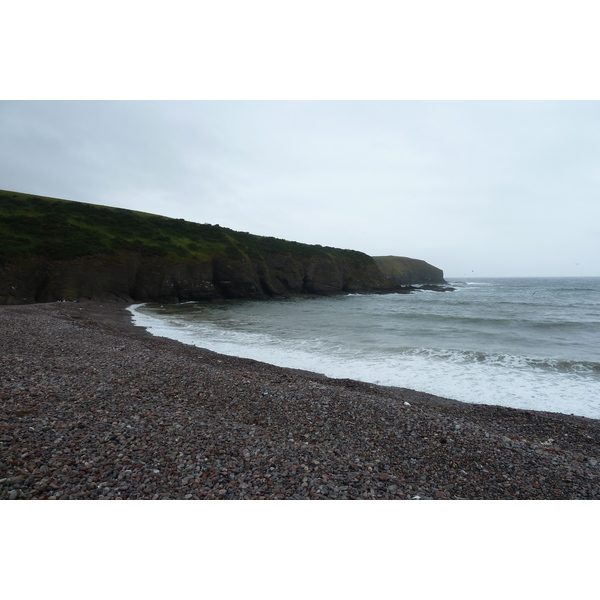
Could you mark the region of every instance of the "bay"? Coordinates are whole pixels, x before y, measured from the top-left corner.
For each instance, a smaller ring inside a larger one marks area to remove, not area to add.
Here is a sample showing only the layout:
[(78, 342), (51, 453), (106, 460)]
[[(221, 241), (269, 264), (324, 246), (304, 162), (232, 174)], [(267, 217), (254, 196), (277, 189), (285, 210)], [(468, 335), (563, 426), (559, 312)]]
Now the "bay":
[(378, 384), (410, 388), (458, 400), (600, 418), (600, 278), (446, 278), (456, 291), (440, 292), (421, 290), (412, 294), (360, 295), (256, 301), (247, 300), (176, 304), (145, 304), (130, 307), (136, 323), (156, 334), (226, 354), (322, 373), (331, 377), (355, 379)]

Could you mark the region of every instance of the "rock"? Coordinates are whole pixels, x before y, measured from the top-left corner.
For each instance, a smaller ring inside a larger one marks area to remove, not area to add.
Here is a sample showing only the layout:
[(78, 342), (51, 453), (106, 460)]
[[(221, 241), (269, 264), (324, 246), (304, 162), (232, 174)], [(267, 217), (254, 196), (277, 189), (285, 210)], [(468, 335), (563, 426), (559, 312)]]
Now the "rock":
[(93, 256), (55, 262), (44, 257), (21, 258), (0, 266), (0, 304), (16, 304), (65, 300), (104, 300), (178, 302), (222, 299), (282, 297), (307, 294), (322, 295), (363, 292), (397, 292), (399, 287), (385, 278), (374, 261), (366, 255), (357, 253), (362, 259), (336, 257), (268, 254), (260, 259), (218, 257), (199, 262), (187, 262), (164, 257), (143, 256), (133, 251), (115, 257)]
[(19, 475), (11, 477), (7, 479), (6, 478), (6, 483), (11, 484), (17, 483), (25, 479), (25, 476), (23, 475)]

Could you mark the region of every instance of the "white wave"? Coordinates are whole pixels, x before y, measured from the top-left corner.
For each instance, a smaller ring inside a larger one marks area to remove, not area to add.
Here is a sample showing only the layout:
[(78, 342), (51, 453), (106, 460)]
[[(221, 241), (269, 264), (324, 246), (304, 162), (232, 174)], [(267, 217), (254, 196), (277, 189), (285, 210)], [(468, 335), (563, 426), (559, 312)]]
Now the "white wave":
[(487, 404), (600, 418), (600, 384), (597, 377), (585, 377), (585, 373), (552, 371), (546, 368), (536, 368), (535, 359), (507, 354), (486, 354), (464, 351), (429, 349), (408, 350), (394, 354), (377, 352), (330, 342), (326, 336), (310, 340), (285, 340), (262, 333), (236, 331), (205, 323), (186, 322), (173, 316), (154, 316), (139, 310), (140, 304), (130, 307), (136, 324), (145, 327), (154, 335), (166, 337), (224, 354), (248, 358), (280, 366), (308, 370), (336, 378), (348, 378), (383, 385), (404, 387), (466, 402)]

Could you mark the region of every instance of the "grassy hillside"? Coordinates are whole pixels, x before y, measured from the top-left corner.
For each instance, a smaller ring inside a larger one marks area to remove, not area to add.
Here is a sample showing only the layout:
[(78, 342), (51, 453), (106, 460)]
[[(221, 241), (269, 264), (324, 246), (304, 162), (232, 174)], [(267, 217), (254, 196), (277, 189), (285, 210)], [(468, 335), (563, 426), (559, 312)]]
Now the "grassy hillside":
[(443, 274), (442, 270), (422, 260), (396, 256), (380, 256), (373, 257), (384, 276), (394, 283), (401, 284), (424, 283), (444, 283)]
[(365, 264), (374, 263), (372, 258), (360, 252), (299, 243), (234, 231), (217, 225), (201, 224), (123, 209), (107, 207), (8, 191), (0, 191), (0, 263), (19, 258), (42, 256), (57, 260), (67, 260), (89, 255), (112, 255), (131, 250), (146, 256), (160, 256), (192, 262), (203, 261), (216, 257), (260, 259), (268, 253), (346, 258)]

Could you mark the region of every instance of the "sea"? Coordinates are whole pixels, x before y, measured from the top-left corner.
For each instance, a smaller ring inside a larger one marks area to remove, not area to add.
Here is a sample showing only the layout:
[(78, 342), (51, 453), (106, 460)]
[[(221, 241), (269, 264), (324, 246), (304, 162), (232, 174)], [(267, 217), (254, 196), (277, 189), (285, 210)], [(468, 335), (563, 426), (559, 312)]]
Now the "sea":
[(408, 388), (461, 401), (600, 418), (600, 277), (562, 278), (446, 278), (454, 291), (443, 292), (420, 289), (410, 294), (353, 294), (327, 297), (268, 300), (234, 300), (172, 304), (147, 303), (130, 306), (135, 323), (155, 334), (222, 353), (278, 365), (317, 372), (334, 378), (348, 378), (382, 385)]

